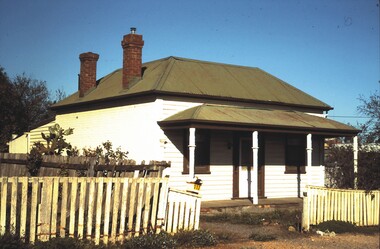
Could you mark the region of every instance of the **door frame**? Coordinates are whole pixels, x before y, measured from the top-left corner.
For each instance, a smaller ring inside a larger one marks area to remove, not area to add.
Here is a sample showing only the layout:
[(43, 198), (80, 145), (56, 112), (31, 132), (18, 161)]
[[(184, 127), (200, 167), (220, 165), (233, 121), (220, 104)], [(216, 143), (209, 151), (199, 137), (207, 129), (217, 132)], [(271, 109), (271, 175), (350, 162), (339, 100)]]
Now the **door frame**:
[[(247, 182), (248, 192), (247, 196), (242, 197), (240, 193), (240, 175), (242, 164), (242, 154), (243, 150), (242, 149), (243, 141), (251, 141), (252, 145), (252, 138), (245, 136), (240, 136), (234, 135), (233, 142), (233, 189), (232, 194), (233, 194), (232, 198), (252, 198), (251, 187), (252, 181), (251, 176), (252, 164), (248, 166), (247, 171), (248, 175), (247, 176)], [(258, 165), (258, 182), (257, 180), (258, 188), (258, 192), (259, 198), (265, 198), (265, 141), (263, 136), (259, 136), (259, 142)], [(251, 158), (253, 159), (252, 153), (250, 153)], [(249, 151), (252, 152), (252, 150)]]

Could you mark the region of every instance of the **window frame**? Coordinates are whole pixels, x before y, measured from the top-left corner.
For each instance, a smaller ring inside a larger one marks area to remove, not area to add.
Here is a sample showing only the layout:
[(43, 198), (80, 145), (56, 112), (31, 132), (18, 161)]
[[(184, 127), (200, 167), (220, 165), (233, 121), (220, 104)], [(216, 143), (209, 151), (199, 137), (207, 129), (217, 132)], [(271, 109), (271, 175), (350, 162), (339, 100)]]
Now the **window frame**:
[[(195, 146), (196, 144), (195, 150), (194, 161), (195, 159), (194, 166), (194, 174), (211, 174), (210, 170), (211, 146), (211, 139), (210, 130), (200, 129), (196, 129), (195, 134)], [(182, 174), (189, 174), (189, 129), (185, 129), (183, 133), (183, 170)], [(201, 162), (198, 161), (202, 158)]]
[(306, 162), (307, 158), (306, 147), (306, 136), (298, 135), (287, 135), (285, 141), (285, 174), (306, 174)]

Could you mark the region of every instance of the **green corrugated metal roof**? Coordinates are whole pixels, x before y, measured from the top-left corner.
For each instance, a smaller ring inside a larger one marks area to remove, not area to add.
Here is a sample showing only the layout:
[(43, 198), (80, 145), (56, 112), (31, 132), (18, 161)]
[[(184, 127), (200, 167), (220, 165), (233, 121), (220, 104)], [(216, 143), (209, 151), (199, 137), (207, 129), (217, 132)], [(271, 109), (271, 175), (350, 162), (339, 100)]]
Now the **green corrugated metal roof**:
[(185, 110), (167, 118), (159, 123), (162, 127), (167, 127), (179, 125), (195, 123), (200, 123), (212, 125), (216, 125), (230, 126), (233, 128), (244, 126), (244, 127), (257, 128), (288, 130), (317, 131), (322, 133), (338, 135), (340, 134), (345, 135), (349, 134), (354, 135), (361, 131), (349, 126), (326, 118), (295, 111), (290, 111), (252, 108), (244, 107), (213, 105), (205, 104)]
[(115, 71), (99, 80), (97, 87), (80, 99), (78, 92), (59, 102), (52, 107), (55, 108), (108, 99), (128, 97), (138, 94), (157, 93), (166, 93), (181, 96), (194, 96), (206, 98), (214, 98), (248, 101), (249, 102), (271, 103), (276, 104), (309, 107), (325, 110), (333, 109), (330, 106), (298, 89), (258, 68), (231, 65), (186, 59), (175, 57), (170, 57), (159, 60), (145, 63), (142, 65), (145, 69), (142, 79), (127, 89), (122, 89), (122, 74), (121, 69)]

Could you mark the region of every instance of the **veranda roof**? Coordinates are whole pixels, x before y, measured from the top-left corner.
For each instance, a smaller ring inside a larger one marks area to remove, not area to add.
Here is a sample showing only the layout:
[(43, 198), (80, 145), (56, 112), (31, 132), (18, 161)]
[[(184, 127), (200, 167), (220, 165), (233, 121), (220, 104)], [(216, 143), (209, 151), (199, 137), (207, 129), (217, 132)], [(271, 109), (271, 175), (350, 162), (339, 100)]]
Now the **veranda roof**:
[(296, 111), (277, 110), (267, 109), (261, 109), (248, 107), (228, 106), (204, 104), (191, 108), (187, 109), (158, 122), (163, 129), (174, 129), (191, 127), (200, 128), (206, 128), (230, 130), (253, 130), (273, 132), (313, 133), (328, 136), (355, 136), (361, 131), (345, 124), (319, 116), (304, 113)]

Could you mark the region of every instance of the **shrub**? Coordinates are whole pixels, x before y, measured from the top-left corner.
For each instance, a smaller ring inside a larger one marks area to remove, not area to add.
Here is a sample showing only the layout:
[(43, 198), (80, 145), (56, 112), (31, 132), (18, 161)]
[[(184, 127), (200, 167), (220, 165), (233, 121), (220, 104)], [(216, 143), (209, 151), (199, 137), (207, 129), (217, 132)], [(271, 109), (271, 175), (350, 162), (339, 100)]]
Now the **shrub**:
[(263, 242), (275, 240), (277, 238), (273, 235), (269, 234), (252, 233), (251, 235), (250, 233), (249, 239), (256, 241), (261, 241)]
[(221, 213), (210, 215), (202, 215), (201, 218), (203, 221), (210, 222), (227, 222), (231, 221), (231, 214), (224, 212), (222, 213)]
[(95, 244), (92, 242), (86, 240), (82, 240), (75, 238), (53, 238), (47, 241), (37, 241), (33, 247), (33, 249), (67, 249), (65, 248), (74, 249), (89, 249), (96, 248)]
[(133, 238), (125, 242), (120, 248), (129, 249), (165, 249), (176, 248), (176, 242), (171, 235), (170, 235), (166, 233), (162, 232), (158, 234), (151, 233), (137, 237), (133, 237)]
[(338, 233), (344, 233), (355, 232), (356, 228), (354, 224), (348, 222), (331, 220), (332, 221), (326, 221), (319, 224), (315, 227), (321, 231), (328, 231)]
[(230, 242), (236, 240), (236, 234), (231, 232), (225, 231), (221, 232), (219, 232), (215, 233), (215, 236), (217, 241), (222, 243), (225, 242)]
[(208, 231), (206, 230), (197, 230), (193, 231), (183, 231), (176, 234), (174, 236), (177, 242), (177, 245), (180, 246), (194, 247), (211, 246), (216, 245), (218, 242), (214, 235)]
[(30, 247), (28, 244), (24, 243), (22, 239), (18, 236), (12, 233), (7, 232), (3, 235), (0, 235), (0, 249), (29, 249)]

